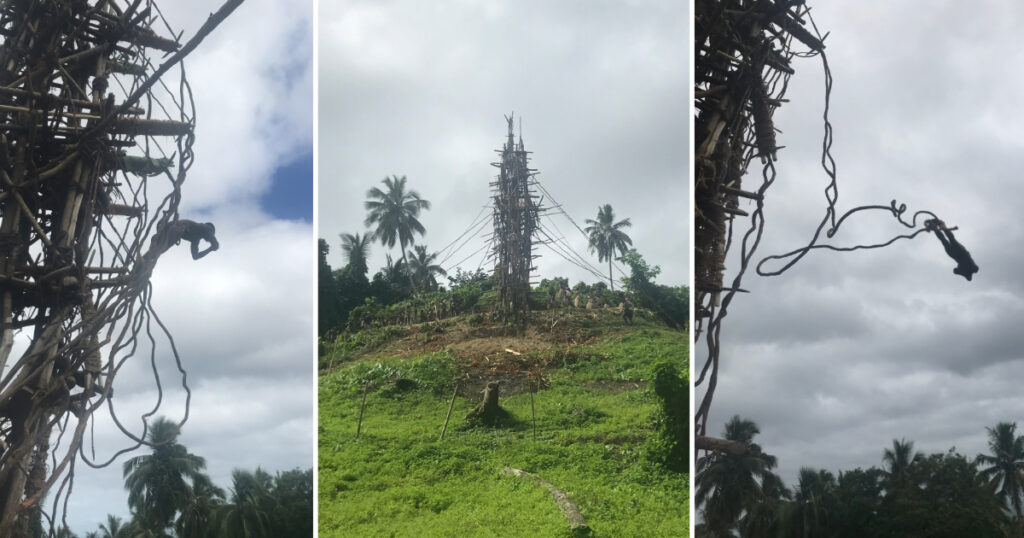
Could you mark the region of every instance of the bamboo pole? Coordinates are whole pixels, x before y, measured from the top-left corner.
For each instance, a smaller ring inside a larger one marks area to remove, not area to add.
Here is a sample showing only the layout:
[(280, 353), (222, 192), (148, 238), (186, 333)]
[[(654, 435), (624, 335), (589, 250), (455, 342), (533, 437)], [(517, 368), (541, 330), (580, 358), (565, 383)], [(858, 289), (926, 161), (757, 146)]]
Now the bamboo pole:
[(357, 431), (355, 436), (355, 440), (358, 440), (361, 430), (361, 425), (363, 414), (365, 409), (366, 397), (369, 383), (369, 379), (364, 382), (364, 389), (362, 397), (362, 401), (359, 415), (357, 425)]
[(334, 366), (337, 356), (337, 342), (335, 341), (334, 345), (334, 349), (331, 355), (331, 359), (329, 364), (328, 373), (332, 371), (333, 371)]
[(134, 106), (137, 101), (148, 92), (151, 87), (161, 78), (164, 73), (179, 62), (201, 43), (204, 38), (208, 35), (245, 0), (228, 0), (215, 13), (211, 14), (192, 39), (154, 71), (152, 75), (129, 95), (124, 102), (117, 106), (114, 111), (90, 129), (89, 134), (99, 133), (105, 128), (128, 108)]
[(454, 389), (453, 393), (440, 436), (440, 440), (443, 440), (450, 418), (459, 386), (459, 383), (457, 382)]
[(533, 431), (533, 441), (536, 441), (536, 418), (534, 402), (534, 394), (536, 391), (536, 384), (534, 383), (531, 387), (530, 400), (531, 398), (531, 408)]
[[(13, 346), (14, 333), (12, 324), (13, 320), (13, 298), (12, 291), (8, 289), (3, 292), (0, 315), (3, 324), (0, 336), (0, 374), (4, 371), (8, 359)], [(3, 210), (0, 222), (0, 235), (7, 236), (13, 236), (18, 233), (22, 217), (21, 213), (22, 209), (21, 205), (6, 199), (0, 206)], [(24, 245), (17, 245), (12, 248), (0, 249), (0, 273), (9, 280), (14, 280), (18, 254), (28, 247)], [(20, 182), (16, 175), (14, 179), (7, 178), (4, 172), (4, 181), (14, 187)], [(21, 156), (24, 145), (23, 140), (19, 140), (17, 154)], [(4, 136), (3, 142), (8, 142)]]

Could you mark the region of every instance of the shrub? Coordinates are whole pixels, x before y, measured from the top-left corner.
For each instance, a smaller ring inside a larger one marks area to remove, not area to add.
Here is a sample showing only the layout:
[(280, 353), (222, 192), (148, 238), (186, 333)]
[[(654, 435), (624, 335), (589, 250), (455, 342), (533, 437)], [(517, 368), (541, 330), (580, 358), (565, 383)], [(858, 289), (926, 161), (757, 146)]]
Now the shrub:
[(637, 301), (637, 305), (652, 310), (664, 323), (673, 328), (682, 328), (688, 320), (689, 312), (689, 288), (685, 286), (674, 287), (656, 284), (652, 281), (661, 271), (659, 266), (649, 266), (636, 250), (631, 250), (618, 259), (631, 267), (631, 275), (623, 280), (625, 287)]
[(546, 290), (536, 289), (530, 290), (529, 301), (529, 308), (532, 310), (547, 310), (549, 303), (553, 298), (553, 296), (549, 296)]
[(437, 394), (446, 393), (453, 383), (458, 374), (452, 355), (446, 351), (441, 351), (413, 360), (405, 370), (406, 376), (417, 383), (419, 388), (425, 389)]
[(663, 464), (669, 469), (678, 472), (688, 472), (689, 464), (689, 388), (688, 377), (685, 371), (680, 369), (676, 360), (662, 358), (653, 365), (653, 389), (659, 400), (660, 408), (655, 417), (656, 427), (658, 434), (653, 443), (651, 454), (654, 459)]

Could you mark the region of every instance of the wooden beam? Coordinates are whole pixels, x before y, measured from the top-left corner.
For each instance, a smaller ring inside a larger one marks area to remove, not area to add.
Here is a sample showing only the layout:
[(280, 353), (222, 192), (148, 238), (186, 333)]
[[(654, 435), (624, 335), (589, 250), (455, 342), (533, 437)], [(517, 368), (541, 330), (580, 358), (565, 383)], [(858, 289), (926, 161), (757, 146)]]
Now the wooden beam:
[(698, 435), (695, 439), (695, 448), (698, 450), (709, 450), (739, 456), (747, 454), (750, 450), (749, 446), (743, 442)]

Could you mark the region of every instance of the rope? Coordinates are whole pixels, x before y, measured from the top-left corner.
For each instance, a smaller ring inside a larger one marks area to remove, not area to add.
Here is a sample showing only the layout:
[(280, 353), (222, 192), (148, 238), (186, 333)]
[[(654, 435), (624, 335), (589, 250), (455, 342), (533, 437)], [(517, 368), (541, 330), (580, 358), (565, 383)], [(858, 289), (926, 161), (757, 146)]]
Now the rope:
[[(597, 267), (592, 264), (584, 257), (572, 248), (563, 237), (553, 238), (550, 231), (540, 224), (537, 229), (548, 239), (551, 244), (543, 243), (555, 252), (571, 263), (602, 280), (606, 277)], [(555, 249), (556, 244), (561, 251)]]
[[(839, 247), (832, 245), (816, 243), (826, 219), (819, 226), (809, 244), (784, 254), (767, 256), (760, 261), (756, 267), (756, 272), (761, 276), (778, 276), (785, 272), (811, 250), (818, 249), (825, 249), (842, 252), (881, 248), (889, 245), (901, 239), (913, 239), (922, 233), (929, 231), (925, 228), (918, 229), (914, 233), (898, 235), (885, 242), (867, 245), (857, 245), (849, 247)], [(889, 206), (873, 205), (860, 206), (848, 211), (825, 233), (829, 239), (834, 236), (842, 222), (849, 216), (857, 212), (869, 210), (885, 210), (890, 212), (897, 220), (902, 225), (909, 228), (916, 228), (918, 216), (925, 215), (935, 218), (939, 218), (931, 211), (921, 210), (914, 213), (910, 222), (903, 221), (902, 216), (906, 210), (906, 205), (901, 203), (898, 207), (895, 199)], [(774, 271), (763, 271), (762, 267), (767, 261), (785, 259), (795, 255), (795, 257), (778, 270)], [(830, 206), (829, 213), (834, 210)]]
[[(473, 220), (471, 224), (457, 237), (442, 249), (436, 252), (437, 255), (441, 255), (453, 245), (461, 239), (474, 228), (474, 226), (478, 225), (480, 221), (480, 217), (484, 214), (484, 211), (493, 206), (487, 205), (483, 205), (481, 210)], [(443, 264), (448, 258), (444, 258), (439, 264)], [(465, 244), (464, 242), (459, 248)], [(457, 248), (453, 253), (459, 249)]]
[[(0, 39), (0, 56), (9, 67), (0, 101), (26, 109), (43, 123), (26, 122), (27, 128), (6, 131), (7, 140), (29, 156), (21, 163), (1, 162), (6, 182), (0, 184), (0, 220), (7, 224), (7, 208), (21, 197), (34, 196), (22, 219), (49, 224), (50, 233), (31, 237), (20, 249), (40, 240), (49, 247), (33, 259), (11, 261), (7, 252), (0, 253), (4, 275), (28, 280), (34, 286), (48, 286), (60, 278), (74, 277), (87, 299), (44, 309), (32, 303), (3, 313), (14, 318), (14, 337), (33, 334), (31, 346), (11, 365), (6, 350), (0, 360), (4, 367), (0, 387), (0, 401), (8, 401), (11, 395), (39, 391), (27, 412), (0, 414), (0, 437), (9, 440), (24, 437), (0, 453), (0, 482), (11, 483), (12, 473), (23, 472), (26, 460), (49, 461), (45, 483), (12, 498), (21, 510), (38, 507), (52, 528), (59, 521), (65, 521), (78, 458), (93, 467), (108, 467), (120, 455), (143, 446), (155, 446), (147, 439), (148, 421), (159, 411), (165, 396), (157, 362), (170, 356), (181, 375), (185, 410), (178, 427), (189, 418), (191, 393), (174, 339), (153, 308), (150, 277), (157, 261), (140, 256), (154, 230), (177, 218), (182, 186), (193, 161), (195, 107), (192, 92), (180, 61), (242, 2), (228, 0), (187, 43), (157, 68), (151, 61), (148, 46), (127, 41), (118, 52), (101, 43), (94, 74), (80, 64), (74, 70), (58, 64), (51, 73), (28, 77), (30, 51), (17, 48), (14, 43), (31, 42), (61, 58), (98, 39), (85, 21), (60, 27), (34, 24), (39, 13), (15, 2), (3, 2), (0, 25), (16, 32)], [(122, 365), (148, 346), (151, 373), (156, 385), (156, 402), (140, 416), (143, 431), (138, 434), (125, 427), (111, 400), (113, 382)], [(158, 177), (135, 177), (114, 165), (120, 148), (134, 147), (148, 158), (158, 157), (176, 163), (176, 172), (162, 171), (168, 183), (159, 187), (161, 198), (155, 208), (148, 189), (159, 184)], [(84, 436), (95, 429), (94, 413), (105, 404), (118, 429), (132, 442), (108, 458), (96, 459), (94, 434), (87, 456)], [(148, 21), (131, 20), (137, 9), (154, 7), (151, 0), (118, 6), (119, 2), (101, 2), (89, 10), (128, 28), (140, 22), (139, 33), (148, 31)], [(122, 95), (118, 105), (99, 104), (83, 90), (91, 76), (94, 89), (99, 81), (109, 79), (109, 89)], [(93, 392), (92, 382), (82, 393), (51, 399), (80, 370), (100, 386)], [(113, 200), (137, 208), (138, 214), (124, 220), (101, 210), (100, 195), (108, 206)], [(144, 73), (110, 73), (104, 72), (103, 61), (131, 61), (146, 68)], [(51, 445), (28, 436), (12, 436), (16, 427), (28, 435), (56, 425), (60, 431)], [(178, 130), (176, 134), (152, 134), (146, 129), (128, 133), (124, 119), (155, 128), (165, 124)], [(3, 500), (0, 504), (0, 535), (10, 533), (13, 513)], [(67, 130), (72, 143), (54, 153), (54, 131)], [(52, 281), (32, 271), (37, 264), (57, 267)], [(154, 136), (172, 136), (177, 149), (171, 156)], [(170, 90), (163, 77), (173, 68), (180, 74), (176, 91)], [(65, 215), (51, 208), (72, 199), (64, 223), (54, 217)], [(62, 181), (44, 189), (35, 187), (51, 177)], [(76, 161), (74, 175), (56, 164)], [(26, 164), (27, 173), (14, 175), (12, 165)], [(75, 12), (53, 12), (44, 16), (77, 17)], [(39, 507), (45, 495), (52, 507), (48, 513)], [(128, 110), (139, 102), (144, 114)], [(11, 292), (7, 284), (0, 285), (0, 294)], [(65, 188), (80, 189), (52, 194)], [(166, 96), (174, 105), (165, 107)]]
[(597, 273), (585, 266), (574, 260), (571, 256), (566, 254), (553, 246), (558, 244), (552, 240), (553, 241), (542, 241), (541, 244), (545, 246), (550, 250), (575, 266), (586, 271), (600, 279), (604, 280), (604, 275)]
[(457, 267), (462, 263), (468, 260), (488, 247), (490, 243), (487, 243), (469, 255), (458, 262), (454, 264), (448, 269), (446, 269), (446, 273)]
[[(484, 237), (479, 235), (484, 229), (487, 223), (487, 219), (481, 219), (472, 225), (457, 238), (452, 243), (452, 244), (468, 234), (469, 234), (459, 246), (450, 250), (446, 256), (438, 262), (438, 265), (443, 265), (470, 242), (470, 241), (476, 237)], [(446, 247), (436, 254), (439, 254), (450, 247)]]
[[(590, 237), (564, 209), (564, 206), (556, 201), (553, 197), (540, 182), (540, 181), (535, 178), (533, 183), (551, 200), (553, 208), (557, 209), (556, 214), (561, 214), (574, 226), (588, 243), (589, 246)], [(622, 268), (615, 262), (613, 257), (613, 264), (622, 274)], [(552, 219), (551, 223), (558, 230), (557, 226)]]
[[(720, 340), (722, 324), (728, 313), (728, 308), (741, 284), (748, 265), (762, 238), (764, 223), (763, 206), (764, 194), (774, 182), (777, 174), (772, 155), (761, 155), (763, 164), (761, 185), (757, 189), (756, 206), (750, 217), (749, 226), (741, 239), (740, 266), (731, 284), (718, 305), (713, 299), (718, 294), (702, 294), (698, 289), (696, 341), (700, 339), (703, 329), (706, 333), (707, 357), (695, 382), (695, 387), (703, 387), (704, 391), (694, 417), (696, 435), (705, 435), (717, 382), (720, 354)], [(755, 126), (750, 120), (752, 113), (745, 105), (749, 99), (752, 84), (748, 82), (742, 95), (732, 95), (744, 105), (737, 107), (735, 117), (728, 118), (717, 147), (725, 146), (725, 152), (736, 154), (741, 171), (745, 171), (757, 150)], [(781, 103), (788, 87), (789, 72), (778, 69), (752, 69), (744, 74), (739, 67), (732, 66), (730, 76), (749, 76), (753, 84), (763, 84), (765, 94), (771, 101), (767, 114), (769, 120), (775, 109)], [(711, 36), (703, 33), (697, 41), (699, 46), (716, 42), (720, 39), (741, 43), (750, 48), (741, 51), (745, 56), (753, 49), (765, 46), (772, 37), (753, 35), (748, 31), (740, 32), (720, 10), (714, 20), (700, 22), (707, 24), (719, 23), (725, 26), (728, 35)], [(793, 57), (802, 56), (791, 50), (793, 34), (785, 31), (776, 54), (787, 66)], [(730, 218), (725, 221), (725, 243), (722, 256), (732, 248), (734, 219)], [(823, 142), (826, 153), (831, 144), (831, 128), (828, 122), (828, 103), (825, 111), (826, 137)], [(698, 67), (706, 56), (715, 59), (716, 51), (707, 51), (705, 57), (698, 57)], [(831, 88), (831, 77), (827, 74), (826, 102)], [(800, 16), (810, 16), (809, 8), (798, 9)], [(697, 86), (702, 83), (699, 77), (706, 74), (698, 71)], [(707, 324), (703, 322), (702, 311), (707, 313)], [(808, 56), (824, 52), (819, 50), (803, 55)], [(702, 25), (698, 25), (699, 33), (707, 29)], [(833, 182), (826, 189), (827, 198)], [(834, 182), (834, 168), (830, 174)]]
[[(833, 128), (829, 118), (830, 102), (833, 80), (825, 52), (821, 51), (820, 56), (822, 61), (825, 80), (825, 101), (823, 114), (824, 132), (822, 143), (821, 166), (830, 178), (824, 192), (827, 203), (826, 213), (816, 229), (810, 241), (807, 245), (784, 254), (767, 256), (758, 263), (755, 271), (761, 276), (779, 276), (794, 265), (810, 251), (823, 248), (835, 251), (846, 252), (864, 249), (873, 249), (885, 247), (900, 239), (912, 239), (926, 230), (922, 229), (911, 234), (899, 235), (885, 242), (871, 245), (858, 245), (850, 247), (837, 247), (830, 245), (820, 245), (816, 244), (825, 226), (831, 224), (825, 235), (830, 239), (837, 233), (842, 222), (851, 215), (858, 212), (877, 209), (888, 211), (903, 225), (909, 228), (916, 227), (917, 217), (922, 214), (937, 218), (934, 213), (927, 211), (916, 211), (910, 223), (903, 221), (902, 216), (906, 210), (906, 204), (897, 205), (896, 200), (892, 200), (889, 206), (877, 205), (860, 206), (848, 211), (840, 218), (836, 220), (836, 206), (839, 194), (837, 182), (836, 163), (830, 151), (833, 141)], [(796, 256), (777, 271), (763, 271), (762, 266), (770, 260), (784, 259), (792, 256)]]

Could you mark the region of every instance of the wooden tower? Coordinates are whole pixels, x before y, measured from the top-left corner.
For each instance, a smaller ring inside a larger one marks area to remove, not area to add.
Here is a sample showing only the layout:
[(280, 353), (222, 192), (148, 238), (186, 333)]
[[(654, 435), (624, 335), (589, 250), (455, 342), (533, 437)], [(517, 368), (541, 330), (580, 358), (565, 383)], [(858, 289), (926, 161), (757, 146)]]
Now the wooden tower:
[[(192, 162), (194, 111), (191, 90), (179, 61), (242, 1), (231, 1), (214, 14), (190, 42), (180, 44), (151, 0), (0, 0), (0, 421), (0, 536), (26, 536), (41, 529), (41, 502), (50, 487), (59, 484), (54, 502), (68, 494), (76, 460), (101, 467), (114, 461), (92, 463), (79, 448), (93, 412), (107, 403), (118, 368), (137, 353), (148, 363), (147, 342), (152, 341), (149, 279), (159, 256), (144, 257), (146, 241), (157, 229), (176, 219), (183, 181)], [(136, 448), (146, 436), (129, 432), (114, 418)], [(162, 82), (172, 68), (178, 80)], [(59, 514), (49, 518), (51, 529), (60, 522)]]
[[(765, 192), (775, 179), (776, 140), (773, 113), (782, 104), (795, 53), (790, 47), (795, 39), (814, 51), (821, 51), (825, 45), (808, 30), (808, 9), (803, 1), (765, 0), (695, 0), (695, 52), (694, 105), (696, 112), (694, 136), (694, 238), (696, 343), (703, 334), (708, 350), (705, 364), (695, 382), (696, 389), (703, 391), (694, 419), (697, 448), (721, 450), (721, 445), (711, 446), (712, 439), (704, 437), (718, 375), (721, 325), (749, 262), (760, 241), (763, 221), (762, 211)], [(743, 182), (754, 159), (762, 164), (760, 185), (745, 187)], [(739, 267), (733, 270), (731, 282), (724, 282), (728, 252), (733, 247), (739, 247)], [(741, 207), (741, 202), (755, 207), (750, 213)]]
[(525, 328), (529, 310), (530, 274), (534, 270), (532, 248), (533, 236), (537, 228), (539, 211), (537, 198), (531, 187), (532, 178), (538, 172), (528, 167), (528, 153), (524, 148), (521, 133), (517, 143), (514, 136), (514, 121), (512, 116), (505, 116), (508, 128), (506, 142), (501, 150), (496, 150), (501, 156), (501, 161), (491, 164), (500, 169), (496, 181), (491, 183), (493, 194), (494, 251), (496, 261), (495, 272), (499, 293), (498, 310), (503, 320), (514, 332), (521, 333)]

